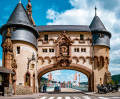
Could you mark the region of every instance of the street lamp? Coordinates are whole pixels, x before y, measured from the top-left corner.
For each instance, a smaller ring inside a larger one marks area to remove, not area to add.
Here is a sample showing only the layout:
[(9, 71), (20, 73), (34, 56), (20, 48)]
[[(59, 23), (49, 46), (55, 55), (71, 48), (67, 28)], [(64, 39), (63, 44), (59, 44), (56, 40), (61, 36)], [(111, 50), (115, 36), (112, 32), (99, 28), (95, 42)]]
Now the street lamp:
[(79, 77), (79, 87), (80, 85), (80, 74), (78, 75)]
[(36, 61), (36, 74), (35, 79), (36, 77), (35, 81), (36, 79), (36, 94), (37, 92), (37, 87), (38, 89), (37, 84), (37, 59), (35, 59), (35, 54), (33, 52), (32, 57), (33, 58), (27, 58), (28, 60), (28, 65), (27, 70), (29, 70), (29, 65), (31, 61)]

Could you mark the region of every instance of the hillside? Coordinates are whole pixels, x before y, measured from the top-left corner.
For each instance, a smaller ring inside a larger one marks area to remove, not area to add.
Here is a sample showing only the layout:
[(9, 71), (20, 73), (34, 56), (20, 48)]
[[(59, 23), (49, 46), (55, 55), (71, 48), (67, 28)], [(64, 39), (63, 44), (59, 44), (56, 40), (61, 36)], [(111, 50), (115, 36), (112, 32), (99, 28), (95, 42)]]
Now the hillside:
[(113, 75), (112, 78), (113, 81), (118, 81), (119, 84), (120, 82), (120, 74), (116, 75)]

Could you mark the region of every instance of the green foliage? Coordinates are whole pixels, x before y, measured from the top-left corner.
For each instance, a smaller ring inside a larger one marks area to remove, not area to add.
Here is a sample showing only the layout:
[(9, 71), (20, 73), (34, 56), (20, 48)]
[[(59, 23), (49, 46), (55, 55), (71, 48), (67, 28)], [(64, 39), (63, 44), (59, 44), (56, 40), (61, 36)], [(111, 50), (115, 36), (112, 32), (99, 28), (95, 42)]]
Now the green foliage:
[(114, 75), (112, 76), (112, 80), (117, 83), (117, 82), (120, 83), (120, 74), (116, 75)]
[(118, 84), (118, 81), (115, 81), (115, 84)]
[(106, 84), (110, 84), (115, 85), (114, 81), (112, 79), (111, 81)]

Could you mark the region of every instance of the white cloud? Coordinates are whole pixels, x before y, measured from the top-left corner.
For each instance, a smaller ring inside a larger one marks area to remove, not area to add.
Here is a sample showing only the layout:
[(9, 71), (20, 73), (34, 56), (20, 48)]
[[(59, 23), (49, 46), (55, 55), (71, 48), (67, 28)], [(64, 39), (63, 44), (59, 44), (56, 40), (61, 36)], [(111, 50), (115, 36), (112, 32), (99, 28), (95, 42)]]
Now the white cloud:
[(60, 81), (59, 76), (62, 76), (61, 70), (55, 70), (57, 71), (52, 71), (48, 73), (47, 72), (44, 76), (43, 74), (43, 77), (48, 78), (49, 73), (52, 73), (52, 79), (56, 80), (54, 81), (59, 81), (59, 79)]
[(0, 59), (0, 66), (2, 66), (2, 59)]
[[(120, 19), (116, 16), (116, 12), (120, 9), (119, 6), (116, 6), (114, 10), (115, 11), (111, 11), (109, 10), (104, 8), (103, 5), (105, 3), (98, 1), (94, 0), (93, 4), (88, 4), (88, 1), (86, 0), (69, 0), (70, 4), (74, 7), (72, 9), (68, 10), (65, 11), (60, 13), (55, 11), (56, 10), (50, 9), (47, 11), (47, 18), (53, 21), (51, 22), (46, 23), (49, 25), (90, 25), (91, 22), (94, 16), (94, 2), (97, 6), (98, 10), (97, 9), (97, 14), (109, 32), (110, 31), (112, 33), (112, 37), (110, 42), (111, 46), (110, 57), (110, 69), (109, 69), (112, 74), (115, 74), (115, 69), (113, 70), (111, 67), (112, 67), (114, 63), (115, 64), (116, 61), (118, 62), (118, 57), (120, 60), (120, 45), (119, 47), (120, 43)], [(119, 63), (116, 63), (118, 65), (120, 65), (120, 61)], [(120, 72), (116, 71), (117, 73), (119, 73)], [(117, 67), (113, 67), (115, 68)], [(117, 70), (119, 69), (116, 69)]]
[(69, 1), (73, 7), (78, 8), (87, 8), (87, 1), (85, 0), (69, 0)]

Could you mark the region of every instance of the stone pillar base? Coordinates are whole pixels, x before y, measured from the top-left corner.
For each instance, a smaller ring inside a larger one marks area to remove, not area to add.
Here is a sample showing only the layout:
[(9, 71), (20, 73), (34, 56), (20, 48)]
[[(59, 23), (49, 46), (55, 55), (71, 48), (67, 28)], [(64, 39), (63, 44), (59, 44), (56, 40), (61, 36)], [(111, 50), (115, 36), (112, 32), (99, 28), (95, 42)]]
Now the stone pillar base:
[(17, 85), (16, 88), (16, 95), (26, 95), (33, 94), (33, 89), (31, 87), (27, 86), (25, 86)]
[(10, 83), (8, 87), (4, 87), (4, 96), (12, 96), (13, 92), (12, 94), (13, 88), (13, 84), (12, 86)]

